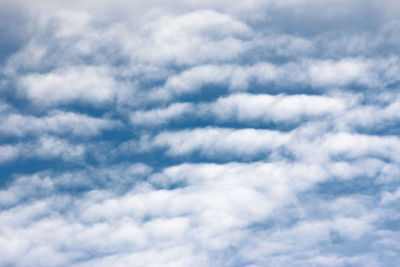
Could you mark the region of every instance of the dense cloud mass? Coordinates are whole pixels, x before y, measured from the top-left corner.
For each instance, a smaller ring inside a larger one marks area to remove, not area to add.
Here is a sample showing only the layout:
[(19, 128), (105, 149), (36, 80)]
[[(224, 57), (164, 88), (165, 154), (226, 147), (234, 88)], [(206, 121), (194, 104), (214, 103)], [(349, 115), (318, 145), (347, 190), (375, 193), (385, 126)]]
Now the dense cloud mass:
[(331, 0), (155, 1), (89, 1), (5, 0), (0, 6), (0, 266), (341, 266), (396, 266), (400, 261), (400, 33), (400, 2), (393, 0)]

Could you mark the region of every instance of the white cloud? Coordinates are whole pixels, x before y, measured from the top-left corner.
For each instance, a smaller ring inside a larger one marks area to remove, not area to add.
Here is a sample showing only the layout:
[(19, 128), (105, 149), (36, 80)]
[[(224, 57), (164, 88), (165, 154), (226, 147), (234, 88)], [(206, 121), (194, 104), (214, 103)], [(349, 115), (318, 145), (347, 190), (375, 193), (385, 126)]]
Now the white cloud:
[[(298, 197), (318, 183), (326, 181), (331, 176), (318, 164), (295, 164), (284, 162), (256, 162), (252, 163), (205, 164), (184, 164), (166, 168), (162, 172), (153, 174), (148, 182), (139, 183), (123, 196), (107, 190), (86, 192), (82, 197), (74, 198), (53, 194), (41, 200), (33, 200), (1, 212), (1, 228), (6, 235), (1, 235), (1, 242), (15, 244), (2, 251), (1, 264), (16, 262), (23, 266), (33, 263), (40, 266), (48, 264), (86, 266), (92, 264), (103, 266), (111, 262), (115, 265), (197, 264), (205, 266), (215, 261), (218, 253), (228, 253), (231, 248), (240, 249), (226, 262), (249, 261), (259, 265), (269, 262), (297, 264), (296, 256), (303, 255), (306, 263), (318, 262), (330, 254), (320, 254), (321, 244), (334, 242), (332, 233), (336, 233), (343, 242), (354, 242), (373, 233), (379, 213), (369, 208), (376, 203), (365, 197), (347, 197), (313, 204), (301, 202)], [(25, 192), (21, 187), (38, 184), (38, 179), (25, 179), (13, 188)], [(293, 224), (278, 224), (286, 215), (301, 220)], [(279, 228), (251, 228), (258, 223), (262, 225), (268, 221)], [(39, 256), (50, 251), (53, 256), (45, 261)], [(319, 212), (326, 214), (324, 219), (313, 219)], [(340, 257), (345, 263), (353, 260)], [(43, 183), (51, 182), (50, 176)], [(164, 189), (177, 184), (176, 188)], [(17, 257), (23, 252), (25, 257)], [(55, 187), (46, 187), (51, 191)]]
[(362, 156), (372, 156), (381, 157), (391, 160), (389, 161), (399, 162), (400, 158), (397, 152), (400, 148), (400, 139), (396, 136), (372, 136), (356, 134), (342, 133), (332, 135), (327, 135), (321, 143), (321, 149), (328, 151), (334, 155), (339, 156), (339, 155), (352, 158), (356, 158)]
[(243, 129), (219, 128), (202, 128), (187, 130), (162, 132), (153, 137), (142, 138), (134, 147), (140, 151), (156, 148), (166, 148), (166, 154), (174, 157), (198, 153), (203, 157), (210, 159), (218, 159), (226, 161), (233, 159), (250, 159), (259, 156), (266, 158), (275, 159), (294, 157), (298, 160), (323, 163), (338, 157), (343, 157), (347, 160), (357, 159), (361, 157), (371, 157), (396, 162), (400, 160), (397, 152), (400, 148), (400, 140), (395, 136), (374, 136), (341, 132), (335, 133), (323, 133), (325, 129), (312, 124), (306, 124), (289, 132), (255, 129), (251, 128)]
[(251, 65), (235, 65), (231, 64), (215, 65), (203, 65), (192, 67), (168, 78), (163, 86), (154, 88), (152, 97), (158, 100), (168, 100), (173, 97), (188, 94), (197, 94), (204, 86), (215, 85), (228, 87), (231, 90), (239, 90), (243, 91), (255, 89), (248, 86), (255, 82), (256, 86), (271, 85), (275, 86), (284, 91), (291, 92), (293, 86), (309, 86), (319, 91), (334, 88), (345, 88), (355, 85), (361, 85), (369, 88), (380, 87), (395, 82), (397, 78), (394, 77), (399, 74), (398, 62), (398, 58), (392, 58), (388, 61), (381, 58), (372, 59), (368, 60), (355, 58), (345, 58), (340, 60), (317, 60), (313, 59), (303, 60), (282, 64), (272, 64), (268, 62), (261, 62)]
[[(181, 119), (185, 116), (190, 116), (196, 119), (211, 119), (217, 122), (235, 122), (251, 124), (258, 123), (278, 122), (291, 124), (303, 122), (307, 119), (313, 119), (322, 117), (343, 116), (355, 105), (357, 97), (351, 95), (341, 96), (320, 96), (316, 95), (312, 96), (303, 94), (288, 95), (282, 94), (277, 95), (259, 94), (236, 93), (225, 97), (220, 97), (215, 102), (197, 103), (174, 103), (164, 108), (156, 108), (148, 110), (139, 110), (132, 113), (130, 117), (132, 123), (140, 125), (157, 125), (164, 124)], [(346, 127), (352, 123), (350, 120), (346, 122)], [(395, 105), (389, 109), (396, 109)], [(352, 117), (353, 112), (347, 116)]]
[(133, 112), (130, 117), (131, 122), (136, 125), (162, 125), (167, 123), (173, 120), (177, 120), (193, 112), (193, 106), (188, 103), (174, 103), (166, 108), (154, 109), (147, 111), (141, 111), (141, 110)]
[(190, 69), (169, 78), (168, 79), (165, 84), (165, 87), (161, 89), (164, 90), (168, 93), (173, 94), (177, 94), (192, 93), (198, 91), (203, 85), (208, 84), (217, 84), (215, 85), (226, 83), (231, 75), (232, 71), (232, 66), (226, 66), (204, 65), (206, 66), (201, 66)]
[[(143, 40), (143, 47), (139, 46), (140, 53), (134, 53), (134, 57), (143, 62), (148, 62), (154, 64), (161, 64), (172, 63), (188, 65), (198, 64), (207, 61), (221, 61), (235, 58), (246, 50), (246, 43), (241, 39), (252, 35), (251, 29), (241, 21), (236, 20), (228, 15), (210, 10), (199, 10), (194, 12), (176, 16), (172, 16), (166, 15), (147, 25), (145, 29), (148, 36)], [(130, 50), (135, 47), (125, 47)]]
[[(208, 250), (226, 249), (229, 245), (225, 235), (228, 231), (238, 230), (242, 227), (267, 216), (276, 208), (294, 196), (289, 184), (294, 182), (299, 184), (296, 190), (304, 190), (317, 180), (321, 179), (323, 175), (317, 166), (297, 166), (290, 171), (285, 164), (257, 164), (197, 165), (185, 165), (173, 167), (160, 174), (168, 179), (181, 176), (190, 183), (186, 188), (172, 190), (156, 190), (151, 187), (137, 188), (122, 197), (105, 193), (93, 198), (93, 193), (89, 193), (83, 198), (75, 199), (71, 205), (71, 198), (64, 199), (55, 196), (18, 206), (2, 213), (2, 228), (11, 234), (2, 237), (3, 241), (14, 243), (23, 242), (19, 238), (23, 236), (29, 238), (25, 245), (12, 248), (7, 253), (8, 257), (1, 257), (3, 263), (17, 260), (23, 265), (33, 261), (40, 266), (50, 262), (55, 265), (71, 264), (75, 258), (85, 260), (82, 253), (90, 252), (101, 255), (112, 255), (118, 253), (126, 253), (127, 258), (122, 257), (122, 265), (127, 260), (146, 260), (147, 264), (157, 263), (159, 259), (145, 256), (156, 251), (163, 254), (184, 244), (203, 247), (208, 258)], [(53, 252), (54, 257), (44, 262), (39, 258), (37, 248)], [(175, 261), (194, 261), (196, 252), (188, 250), (190, 257), (185, 260), (179, 253), (173, 256)], [(67, 218), (59, 213), (67, 207), (78, 207), (78, 209), (67, 209)], [(25, 252), (26, 257), (19, 260), (11, 257)], [(68, 217), (72, 218), (76, 216), (73, 224), (68, 223)], [(32, 220), (38, 220), (25, 227), (25, 223)], [(96, 241), (100, 234), (105, 242)], [(15, 231), (20, 231), (21, 235), (11, 235)], [(243, 238), (243, 233), (238, 234), (237, 238)], [(47, 239), (53, 235), (58, 237)], [(49, 218), (48, 214), (55, 214)]]
[(157, 135), (152, 142), (154, 145), (168, 148), (168, 153), (174, 155), (179, 155), (197, 152), (203, 155), (211, 157), (217, 157), (224, 156), (229, 158), (231, 156), (239, 156), (245, 158), (267, 153), (274, 149), (276, 149), (288, 141), (289, 136), (284, 133), (268, 130), (262, 130), (246, 129), (240, 130), (216, 128), (206, 128), (202, 129), (188, 130), (176, 132), (167, 132)]
[(370, 73), (368, 73), (368, 65), (364, 62), (360, 60), (352, 59), (343, 59), (336, 62), (328, 61), (316, 62), (310, 66), (310, 72), (312, 83), (318, 86), (341, 86), (352, 83), (356, 83), (369, 84), (368, 80), (372, 78)]
[(1, 153), (0, 154), (0, 162), (6, 162), (15, 159), (19, 154), (19, 150), (17, 146), (8, 144), (6, 145), (1, 145), (0, 148)]
[(305, 117), (312, 117), (333, 115), (338, 112), (343, 111), (348, 105), (348, 100), (333, 97), (321, 96), (297, 95), (271, 95), (261, 94), (257, 95), (245, 94), (232, 94), (227, 97), (219, 98), (215, 103), (203, 106), (206, 110), (210, 109), (219, 120), (226, 121), (253, 122), (268, 122), (272, 121), (277, 122), (296, 122), (303, 121)]
[(57, 139), (52, 137), (41, 137), (37, 145), (34, 149), (34, 154), (40, 157), (45, 158), (55, 158), (60, 157), (64, 160), (74, 160), (79, 159), (83, 157), (85, 152), (85, 147), (82, 145), (77, 145), (71, 144), (67, 141), (61, 139)]
[(32, 100), (35, 104), (48, 106), (79, 101), (96, 104), (112, 102), (116, 85), (114, 80), (106, 69), (97, 67), (80, 67), (58, 70), (45, 74), (30, 74), (21, 78), (19, 84), (21, 94)]
[(73, 144), (68, 141), (48, 136), (43, 136), (34, 142), (25, 142), (27, 143), (20, 142), (16, 144), (4, 145), (0, 146), (0, 151), (2, 151), (0, 159), (0, 163), (5, 163), (19, 159), (31, 159), (37, 157), (41, 159), (60, 159), (64, 161), (74, 161), (82, 159), (85, 154), (85, 146), (81, 144)]
[(90, 117), (82, 114), (69, 112), (62, 112), (56, 111), (47, 116), (43, 117), (28, 116), (17, 114), (9, 114), (0, 119), (1, 120), (0, 133), (7, 135), (23, 136), (30, 133), (37, 134), (47, 133), (64, 134), (71, 134), (79, 136), (87, 136), (98, 135), (103, 130), (111, 129), (120, 126), (118, 122), (113, 120)]

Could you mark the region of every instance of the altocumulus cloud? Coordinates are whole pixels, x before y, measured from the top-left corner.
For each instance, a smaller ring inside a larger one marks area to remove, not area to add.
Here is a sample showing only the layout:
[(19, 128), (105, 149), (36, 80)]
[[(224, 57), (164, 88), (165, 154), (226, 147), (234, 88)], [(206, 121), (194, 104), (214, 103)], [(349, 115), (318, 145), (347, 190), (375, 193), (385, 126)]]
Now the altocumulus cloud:
[(0, 4), (0, 259), (0, 266), (394, 266), (400, 262), (400, 135), (400, 4), (395, 0), (347, 1), (310, 0), (254, 1), (116, 1), (6, 1)]

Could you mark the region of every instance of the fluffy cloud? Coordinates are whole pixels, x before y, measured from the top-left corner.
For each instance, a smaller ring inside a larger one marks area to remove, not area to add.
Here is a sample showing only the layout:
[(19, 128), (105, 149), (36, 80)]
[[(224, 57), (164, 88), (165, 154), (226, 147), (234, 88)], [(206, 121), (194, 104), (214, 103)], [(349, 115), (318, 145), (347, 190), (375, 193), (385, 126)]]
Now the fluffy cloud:
[(136, 125), (136, 124), (141, 125), (156, 125), (165, 124), (172, 120), (177, 120), (181, 118), (186, 114), (192, 114), (193, 108), (190, 104), (186, 103), (176, 103), (171, 105), (166, 108), (161, 108), (148, 111), (136, 111), (132, 113), (130, 118), (132, 123)]
[(49, 136), (43, 136), (36, 140), (25, 143), (21, 142), (17, 144), (13, 144), (1, 145), (0, 149), (2, 152), (2, 156), (0, 159), (0, 163), (6, 163), (12, 160), (19, 159), (32, 159), (36, 158), (43, 159), (59, 159), (67, 161), (73, 161), (83, 159), (85, 152), (85, 146), (78, 144), (74, 144), (63, 139), (60, 139)]
[[(304, 263), (318, 264), (326, 257), (338, 257), (334, 265), (354, 262), (364, 263), (366, 255), (343, 257), (337, 255), (335, 244), (347, 245), (355, 244), (374, 230), (381, 216), (375, 208), (370, 212), (370, 207), (378, 205), (366, 196), (340, 197), (332, 201), (323, 201), (319, 205), (300, 201), (300, 196), (318, 183), (329, 180), (330, 174), (319, 165), (295, 164), (280, 162), (270, 163), (256, 162), (249, 164), (245, 163), (211, 164), (185, 164), (171, 167), (150, 176), (149, 182), (141, 183), (123, 195), (102, 191), (90, 191), (75, 199), (63, 194), (57, 196), (50, 193), (48, 197), (11, 208), (2, 212), (2, 232), (2, 242), (21, 245), (2, 252), (2, 263), (15, 262), (19, 252), (26, 255), (19, 264), (58, 265), (71, 264), (86, 265), (95, 263), (102, 266), (112, 262), (117, 265), (194, 264), (199, 260), (205, 265), (218, 260), (217, 252), (227, 253), (232, 256), (225, 259), (228, 263), (251, 261), (260, 264), (268, 260), (278, 263), (296, 263), (295, 256), (304, 255)], [(41, 192), (51, 192), (55, 188), (47, 185), (52, 182), (50, 176), (41, 182)], [(21, 190), (22, 183), (16, 183), (12, 190), (26, 194), (27, 190)], [(52, 257), (43, 261), (39, 254), (52, 252)], [(372, 241), (384, 242), (379, 235), (372, 234)], [(24, 183), (38, 184), (38, 179), (31, 178)], [(317, 252), (325, 250), (329, 253), (322, 257)], [(100, 234), (105, 242), (94, 241)], [(249, 231), (256, 231), (256, 237), (249, 236)], [(289, 253), (292, 257), (281, 257), (282, 253)], [(36, 222), (27, 225), (34, 217)], [(162, 256), (149, 257), (155, 253)], [(87, 252), (96, 258), (87, 257)], [(310, 248), (314, 253), (306, 253)], [(385, 194), (385, 204), (388, 198)], [(324, 216), (314, 218), (320, 214)]]
[(219, 157), (225, 154), (226, 157), (239, 155), (244, 158), (254, 156), (261, 153), (265, 154), (280, 147), (283, 143), (287, 142), (288, 137), (286, 134), (268, 130), (241, 129), (241, 130), (210, 128), (205, 129), (197, 129), (188, 131), (172, 132), (168, 132), (157, 135), (151, 143), (157, 146), (167, 146), (169, 154), (177, 155), (198, 152), (207, 156), (214, 156)]
[(250, 121), (251, 122), (259, 121), (270, 122), (270, 121), (277, 122), (296, 122), (308, 117), (316, 117), (330, 114), (333, 115), (338, 112), (343, 111), (346, 107), (351, 105), (349, 99), (342, 99), (333, 97), (300, 95), (269, 95), (263, 94), (259, 95), (241, 94), (234, 94), (223, 98), (219, 98), (216, 102), (204, 107), (206, 109), (210, 109), (215, 115), (218, 120), (227, 121), (236, 120), (240, 122)]
[(25, 95), (34, 102), (43, 105), (51, 105), (61, 103), (67, 103), (75, 101), (82, 101), (96, 104), (101, 103), (108, 102), (113, 100), (113, 90), (115, 90), (116, 83), (114, 81), (104, 69), (98, 68), (84, 67), (86, 68), (75, 68), (63, 70), (56, 70), (53, 72), (46, 74), (30, 74), (21, 78), (19, 85), (24, 95)]
[(6, 117), (1, 118), (2, 124), (0, 127), (0, 132), (4, 135), (9, 135), (22, 136), (30, 133), (37, 134), (48, 133), (65, 134), (69, 134), (81, 136), (90, 136), (99, 134), (103, 130), (112, 129), (121, 125), (116, 121), (105, 119), (95, 118), (80, 114), (68, 112), (54, 112), (48, 116), (42, 117), (26, 116), (18, 114), (10, 114)]

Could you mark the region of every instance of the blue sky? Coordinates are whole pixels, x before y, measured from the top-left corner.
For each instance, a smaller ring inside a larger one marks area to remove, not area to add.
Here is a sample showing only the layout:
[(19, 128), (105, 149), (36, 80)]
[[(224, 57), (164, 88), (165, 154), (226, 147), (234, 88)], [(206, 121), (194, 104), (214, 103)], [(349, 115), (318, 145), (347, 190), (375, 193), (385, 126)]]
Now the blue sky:
[(400, 186), (400, 4), (395, 0), (343, 1), (314, 0), (250, 1), (110, 1), (7, 1), (0, 2), (0, 266), (394, 266), (400, 262)]

